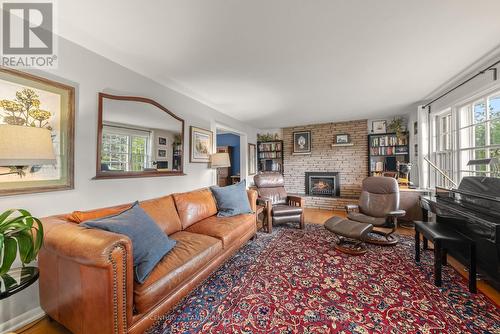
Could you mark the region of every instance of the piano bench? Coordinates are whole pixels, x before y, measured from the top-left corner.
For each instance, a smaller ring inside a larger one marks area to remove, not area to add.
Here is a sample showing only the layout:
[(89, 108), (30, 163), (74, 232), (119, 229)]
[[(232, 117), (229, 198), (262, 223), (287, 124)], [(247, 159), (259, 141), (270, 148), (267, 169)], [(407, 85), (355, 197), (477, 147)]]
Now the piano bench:
[(434, 282), (437, 287), (442, 286), (442, 265), (446, 263), (447, 248), (452, 244), (466, 246), (469, 248), (469, 290), (472, 294), (477, 292), (476, 281), (476, 245), (474, 241), (461, 234), (456, 231), (445, 226), (445, 225), (433, 222), (429, 222), (415, 221), (415, 260), (418, 264), (420, 261), (420, 234), (423, 235), (424, 241), (429, 240), (433, 242), (434, 246)]

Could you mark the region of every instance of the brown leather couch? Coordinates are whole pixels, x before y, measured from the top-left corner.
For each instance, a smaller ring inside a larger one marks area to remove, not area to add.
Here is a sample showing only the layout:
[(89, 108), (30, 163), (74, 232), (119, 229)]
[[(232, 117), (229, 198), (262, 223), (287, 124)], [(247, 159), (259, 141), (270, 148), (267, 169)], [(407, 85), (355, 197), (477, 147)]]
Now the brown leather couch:
[[(74, 333), (142, 333), (207, 277), (256, 233), (256, 214), (248, 214), (231, 217), (217, 217), (216, 203), (209, 189), (195, 191), (175, 194), (141, 202), (141, 206), (169, 237), (177, 241), (176, 247), (163, 258), (143, 284), (139, 284), (133, 280), (132, 244), (128, 237), (103, 230), (83, 228), (73, 221), (80, 221), (86, 217), (90, 219), (122, 210), (131, 205), (126, 205), (84, 212), (49, 217), (42, 220), (45, 232), (44, 245), (39, 254), (40, 279), (39, 284), (41, 306), (48, 315)], [(255, 213), (257, 193), (249, 189), (248, 196), (251, 207)]]

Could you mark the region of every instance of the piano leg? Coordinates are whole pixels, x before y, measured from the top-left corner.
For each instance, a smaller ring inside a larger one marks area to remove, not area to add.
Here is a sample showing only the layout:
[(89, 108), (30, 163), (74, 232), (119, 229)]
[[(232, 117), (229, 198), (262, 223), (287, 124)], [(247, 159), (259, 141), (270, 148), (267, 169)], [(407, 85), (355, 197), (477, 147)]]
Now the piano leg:
[(415, 262), (419, 263), (420, 261), (420, 232), (417, 230), (415, 230)]
[(424, 250), (428, 250), (428, 241), (426, 237), (424, 235), (423, 240), (423, 248)]
[(439, 240), (434, 240), (434, 278), (435, 286), (440, 287), (442, 284), (442, 258), (441, 245), (441, 241)]
[(446, 266), (447, 264), (447, 249), (443, 248), (442, 251), (442, 265)]
[(469, 290), (472, 294), (477, 292), (476, 279), (476, 248), (475, 243), (471, 243), (470, 248), (470, 255), (469, 282)]

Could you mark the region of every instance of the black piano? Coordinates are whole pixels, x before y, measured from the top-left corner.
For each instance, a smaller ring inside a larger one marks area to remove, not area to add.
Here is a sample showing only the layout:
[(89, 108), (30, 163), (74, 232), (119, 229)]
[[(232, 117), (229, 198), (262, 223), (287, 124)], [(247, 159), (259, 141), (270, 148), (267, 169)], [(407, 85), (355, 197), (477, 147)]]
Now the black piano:
[[(422, 196), (420, 202), (423, 211), (424, 221), (428, 220), (428, 212), (433, 212), (437, 223), (444, 224), (474, 240), (477, 248), (477, 267), (480, 274), (484, 275), (484, 279), (497, 289), (500, 289), (500, 178), (472, 176), (463, 178), (457, 189), (449, 189), (436, 187), (436, 194), (432, 196)], [(466, 249), (449, 249), (449, 253), (458, 260), (465, 264), (468, 257)]]

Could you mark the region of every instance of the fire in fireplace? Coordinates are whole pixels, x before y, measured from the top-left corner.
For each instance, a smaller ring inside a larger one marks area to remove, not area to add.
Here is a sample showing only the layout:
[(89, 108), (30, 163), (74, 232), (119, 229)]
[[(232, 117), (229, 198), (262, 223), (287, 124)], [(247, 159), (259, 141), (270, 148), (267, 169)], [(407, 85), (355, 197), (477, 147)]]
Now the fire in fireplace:
[(338, 172), (305, 172), (305, 186), (306, 194), (311, 196), (315, 196), (334, 197), (340, 196), (340, 187), (339, 176)]

